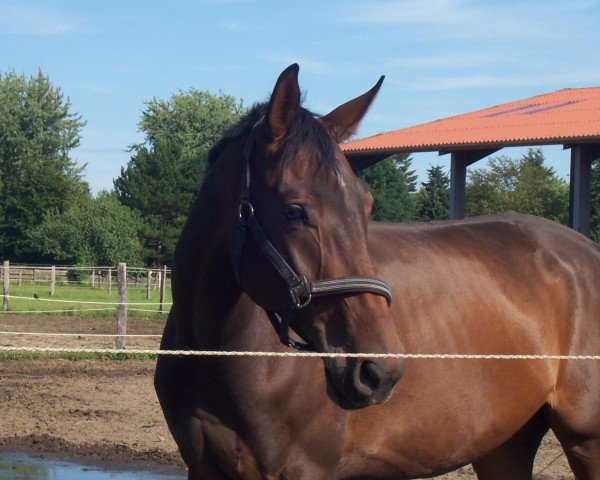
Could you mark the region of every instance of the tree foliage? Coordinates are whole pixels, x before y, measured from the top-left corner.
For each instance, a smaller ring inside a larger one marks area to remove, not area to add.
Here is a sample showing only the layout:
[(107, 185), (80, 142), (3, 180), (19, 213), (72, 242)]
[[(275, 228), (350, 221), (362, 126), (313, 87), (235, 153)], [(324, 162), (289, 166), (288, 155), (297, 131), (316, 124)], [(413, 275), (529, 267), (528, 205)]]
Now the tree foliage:
[[(201, 162), (195, 168), (198, 176), (202, 175), (206, 168), (206, 160), (209, 149), (223, 135), (224, 131), (242, 116), (246, 112), (242, 101), (237, 100), (232, 96), (221, 93), (215, 95), (207, 91), (193, 88), (186, 92), (180, 91), (168, 100), (154, 98), (146, 103), (146, 108), (143, 112), (139, 125), (140, 130), (145, 133), (145, 147), (153, 147), (160, 141), (165, 141), (178, 146), (181, 156), (187, 161)], [(138, 151), (141, 146), (134, 146), (134, 151)]]
[(144, 223), (141, 235), (145, 246), (147, 263), (156, 265), (170, 263), (178, 236), (204, 176), (209, 148), (223, 135), (225, 130), (241, 117), (244, 112), (244, 106), (233, 97), (223, 94), (213, 95), (208, 92), (192, 89), (187, 92), (180, 92), (167, 100), (153, 99), (146, 104), (139, 126), (146, 136), (146, 143), (132, 146), (132, 156), (127, 166), (121, 169), (121, 174), (114, 182), (116, 193), (122, 203), (138, 211)]
[(144, 222), (140, 232), (144, 244), (146, 261), (151, 264), (160, 265), (171, 260), (179, 233), (185, 221), (187, 213), (193, 201), (198, 184), (200, 160), (195, 162), (184, 159), (178, 146), (165, 140), (159, 140), (152, 148), (141, 147), (131, 159), (127, 167), (121, 169), (121, 175), (114, 182), (119, 201), (137, 211)]
[(59, 88), (54, 87), (40, 70), (37, 75), (29, 78), (10, 72), (4, 75), (0, 74), (0, 256), (16, 261), (37, 261), (37, 246), (30, 241), (28, 234), (40, 221), (45, 212), (52, 209), (62, 212), (75, 199), (88, 194), (88, 188), (81, 178), (82, 169), (69, 157), (69, 152), (80, 144), (80, 130), (85, 123), (80, 116), (72, 112), (69, 100), (64, 98)]
[(469, 173), (469, 179), (466, 189), (466, 208), (467, 216), (489, 214), (503, 212), (514, 212), (527, 213), (548, 218), (561, 223), (566, 223), (568, 219), (568, 206), (569, 188), (566, 182), (558, 178), (552, 168), (544, 165), (544, 156), (541, 150), (530, 148), (527, 153), (521, 159), (515, 159), (505, 156), (492, 157), (488, 163), (488, 168), (475, 169)]
[(39, 226), (32, 230), (28, 237), (36, 244), (45, 262), (53, 263), (108, 266), (115, 265), (119, 262), (125, 262), (131, 265), (143, 265), (143, 249), (138, 234), (143, 225), (137, 213), (125, 206), (121, 205), (115, 195), (102, 191), (96, 198), (82, 197), (70, 204), (65, 211), (51, 210), (44, 215)]
[(423, 182), (417, 196), (417, 200), (418, 216), (421, 221), (446, 220), (449, 214), (449, 185), (450, 181), (447, 174), (443, 170), (441, 166), (432, 166), (427, 171), (427, 181)]
[(408, 155), (404, 154), (389, 157), (367, 168), (361, 173), (361, 177), (369, 186), (374, 199), (372, 219), (380, 221), (409, 221), (415, 219), (415, 204), (414, 193), (416, 189), (416, 176), (414, 170), (411, 170), (411, 159)]

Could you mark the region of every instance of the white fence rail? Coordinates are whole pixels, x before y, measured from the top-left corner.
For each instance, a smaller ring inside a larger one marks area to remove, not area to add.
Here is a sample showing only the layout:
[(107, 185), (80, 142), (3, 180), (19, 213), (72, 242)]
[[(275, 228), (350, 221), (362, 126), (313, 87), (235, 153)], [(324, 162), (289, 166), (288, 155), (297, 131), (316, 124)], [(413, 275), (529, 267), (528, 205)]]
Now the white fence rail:
[[(154, 305), (158, 306), (158, 312), (163, 314), (171, 304), (166, 301), (165, 293), (170, 280), (170, 271), (165, 267), (161, 269), (149, 269), (131, 268), (128, 276), (128, 269), (126, 263), (119, 263), (117, 267), (67, 267), (11, 265), (9, 261), (3, 261), (1, 273), (3, 289), (3, 302), (2, 312), (7, 313), (30, 314), (53, 313), (73, 313), (74, 309), (64, 310), (18, 310), (10, 311), (11, 299), (20, 300), (31, 300), (31, 298), (17, 295), (11, 295), (10, 288), (12, 283), (19, 288), (26, 283), (48, 285), (50, 297), (55, 297), (57, 287), (71, 283), (87, 284), (94, 288), (107, 288), (109, 296), (112, 292), (114, 276), (118, 293), (118, 300), (115, 302), (95, 300), (69, 300), (50, 298), (41, 298), (34, 292), (34, 298), (38, 301), (56, 304), (89, 305), (94, 308), (81, 308), (76, 311), (84, 312), (116, 309), (117, 313), (116, 330), (116, 348), (120, 350), (124, 349), (127, 327), (127, 310), (144, 312), (157, 311), (134, 307), (141, 306), (148, 307)], [(129, 287), (145, 285), (146, 293), (146, 299), (150, 299), (152, 291), (159, 290), (159, 299), (158, 303), (142, 302), (128, 302), (127, 295)]]
[[(20, 286), (24, 284), (47, 284), (51, 286), (53, 296), (57, 287), (78, 284), (83, 284), (99, 288), (106, 288), (110, 293), (117, 282), (118, 270), (117, 266), (64, 266), (12, 264), (8, 261), (4, 261), (0, 269), (3, 281), (7, 281), (14, 285)], [(144, 268), (128, 266), (127, 287), (146, 287), (147, 296), (150, 300), (152, 292), (160, 291), (161, 287), (169, 288), (171, 281), (171, 270), (166, 267), (160, 268)]]

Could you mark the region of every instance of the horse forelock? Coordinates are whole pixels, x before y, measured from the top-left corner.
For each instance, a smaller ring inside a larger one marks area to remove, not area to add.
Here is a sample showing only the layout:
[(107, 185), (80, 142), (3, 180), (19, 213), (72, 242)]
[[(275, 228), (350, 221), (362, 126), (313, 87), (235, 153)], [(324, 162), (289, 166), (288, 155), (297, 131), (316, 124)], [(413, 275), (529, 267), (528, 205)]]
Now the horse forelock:
[(285, 169), (294, 161), (298, 159), (301, 161), (314, 161), (316, 169), (326, 169), (327, 171), (338, 172), (339, 168), (338, 160), (335, 154), (337, 146), (329, 133), (322, 124), (316, 120), (316, 115), (308, 110), (301, 108), (292, 125), (285, 140), (285, 145), (281, 159), (281, 168)]
[[(336, 152), (336, 144), (327, 130), (317, 120), (318, 116), (301, 106), (284, 140), (284, 145), (280, 161), (281, 168), (285, 168), (299, 156), (316, 159), (318, 168), (323, 168), (337, 172), (339, 168)], [(267, 112), (268, 103), (261, 103), (253, 106), (251, 110), (238, 122), (228, 129), (220, 140), (209, 151), (208, 160), (209, 168), (214, 165), (227, 146), (234, 142), (244, 135), (248, 134), (252, 128)]]

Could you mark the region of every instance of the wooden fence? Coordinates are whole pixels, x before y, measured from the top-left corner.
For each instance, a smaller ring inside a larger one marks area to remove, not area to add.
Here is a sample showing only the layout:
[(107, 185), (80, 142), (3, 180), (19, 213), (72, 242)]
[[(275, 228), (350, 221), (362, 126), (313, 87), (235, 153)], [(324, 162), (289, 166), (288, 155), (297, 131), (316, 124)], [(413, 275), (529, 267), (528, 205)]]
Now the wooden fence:
[[(56, 266), (41, 266), (15, 265), (5, 260), (0, 270), (0, 277), (5, 278), (4, 270), (8, 271), (8, 279), (11, 284), (20, 286), (24, 284), (49, 284), (52, 288), (54, 284), (54, 291), (50, 292), (53, 297), (57, 286), (72, 284), (84, 284), (100, 288), (107, 288), (110, 293), (117, 279), (117, 267), (104, 267)], [(163, 283), (166, 288), (170, 287), (170, 277), (171, 271), (166, 266), (160, 269), (154, 268), (142, 268), (134, 267), (128, 269), (127, 287), (138, 287), (145, 286), (147, 291), (147, 298), (151, 299), (151, 292), (162, 289)]]
[(88, 284), (95, 288), (106, 288), (111, 294), (114, 279), (118, 288), (117, 317), (117, 329), (116, 346), (119, 350), (125, 347), (124, 339), (126, 334), (127, 314), (127, 289), (132, 286), (139, 287), (144, 284), (146, 291), (146, 298), (150, 300), (152, 291), (159, 290), (159, 306), (158, 310), (162, 315), (165, 311), (165, 297), (166, 289), (170, 281), (170, 271), (166, 266), (161, 269), (149, 269), (131, 268), (129, 277), (126, 263), (120, 263), (115, 267), (68, 267), (11, 265), (9, 261), (4, 261), (0, 272), (3, 288), (3, 311), (7, 312), (9, 308), (11, 283), (20, 286), (25, 283), (35, 284), (40, 283), (49, 284), (50, 290), (50, 296), (55, 296), (56, 288), (71, 283)]

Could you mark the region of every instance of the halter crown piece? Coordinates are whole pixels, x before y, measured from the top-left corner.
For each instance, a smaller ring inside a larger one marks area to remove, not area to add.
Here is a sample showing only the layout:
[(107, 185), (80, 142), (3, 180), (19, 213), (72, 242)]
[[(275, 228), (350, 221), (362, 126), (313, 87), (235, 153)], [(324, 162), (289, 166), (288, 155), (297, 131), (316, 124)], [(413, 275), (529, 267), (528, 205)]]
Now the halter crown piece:
[(392, 294), (387, 284), (380, 280), (361, 276), (341, 277), (329, 279), (309, 281), (304, 276), (299, 276), (272, 244), (267, 237), (255, 216), (254, 208), (250, 200), (250, 160), (255, 144), (256, 129), (263, 123), (264, 117), (254, 124), (247, 138), (244, 149), (243, 168), (241, 183), (241, 190), (234, 256), (234, 273), (239, 286), (243, 290), (240, 275), (241, 257), (247, 229), (252, 234), (259, 248), (287, 285), (289, 298), (280, 320), (275, 312), (267, 311), (269, 319), (283, 344), (300, 350), (312, 350), (307, 344), (299, 343), (289, 337), (289, 324), (294, 311), (305, 308), (315, 298), (334, 295), (347, 295), (359, 293), (371, 293), (385, 297), (390, 306), (392, 299)]

